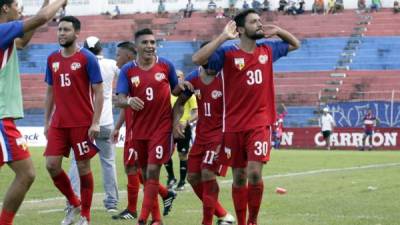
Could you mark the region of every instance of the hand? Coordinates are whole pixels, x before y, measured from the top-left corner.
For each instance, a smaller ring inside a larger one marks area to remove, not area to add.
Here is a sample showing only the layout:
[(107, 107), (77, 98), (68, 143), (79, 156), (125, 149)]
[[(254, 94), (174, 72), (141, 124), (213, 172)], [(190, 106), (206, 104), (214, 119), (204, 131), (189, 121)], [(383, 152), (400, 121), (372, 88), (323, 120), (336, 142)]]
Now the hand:
[(236, 24), (233, 20), (230, 20), (225, 27), (222, 34), (226, 40), (229, 40), (237, 38), (238, 34)]
[(119, 134), (119, 129), (113, 129), (110, 135), (110, 137), (112, 141), (112, 143), (116, 144), (118, 142)]
[(263, 26), (264, 34), (265, 38), (269, 38), (278, 34), (281, 29), (281, 28), (275, 25), (269, 24), (270, 25), (265, 25)]
[(128, 103), (133, 110), (138, 111), (142, 110), (144, 107), (144, 103), (140, 98), (136, 97), (130, 97), (132, 98), (128, 98)]
[(92, 124), (88, 131), (89, 140), (90, 138), (91, 140), (95, 138), (99, 135), (100, 131), (100, 125), (98, 124)]
[(184, 125), (180, 123), (177, 123), (173, 125), (173, 137), (177, 139), (180, 139), (185, 138), (184, 131), (185, 130), (185, 126)]
[(192, 84), (190, 82), (186, 81), (183, 81), (178, 83), (179, 88), (183, 91), (188, 90), (192, 92), (194, 92), (194, 88)]

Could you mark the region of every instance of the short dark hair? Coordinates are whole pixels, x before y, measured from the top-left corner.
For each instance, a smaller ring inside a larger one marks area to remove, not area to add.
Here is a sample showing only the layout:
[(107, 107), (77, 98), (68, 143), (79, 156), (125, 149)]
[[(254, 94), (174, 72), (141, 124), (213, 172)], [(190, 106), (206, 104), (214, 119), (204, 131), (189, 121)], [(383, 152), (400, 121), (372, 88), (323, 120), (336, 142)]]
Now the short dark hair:
[[(0, 8), (4, 6), (2, 5), (8, 5), (9, 6), (16, 0), (0, 0)], [(1, 13), (1, 8), (0, 10), (0, 15)]]
[(127, 41), (125, 41), (120, 43), (116, 46), (119, 48), (125, 49), (131, 52), (135, 55), (137, 54), (136, 47), (136, 46), (133, 42)]
[(145, 35), (154, 35), (151, 29), (147, 28), (143, 28), (145, 29), (142, 29), (136, 32), (135, 35), (135, 40), (139, 38), (140, 36)]
[(60, 23), (64, 21), (65, 22), (71, 22), (73, 26), (76, 31), (80, 31), (81, 27), (81, 23), (79, 19), (73, 16), (65, 16), (61, 18), (59, 22), (60, 22)]
[(256, 10), (252, 9), (248, 9), (243, 11), (242, 11), (235, 16), (234, 19), (235, 22), (237, 27), (244, 27), (245, 25), (245, 20), (247, 16), (248, 15), (253, 13), (256, 14), (260, 15), (259, 14)]

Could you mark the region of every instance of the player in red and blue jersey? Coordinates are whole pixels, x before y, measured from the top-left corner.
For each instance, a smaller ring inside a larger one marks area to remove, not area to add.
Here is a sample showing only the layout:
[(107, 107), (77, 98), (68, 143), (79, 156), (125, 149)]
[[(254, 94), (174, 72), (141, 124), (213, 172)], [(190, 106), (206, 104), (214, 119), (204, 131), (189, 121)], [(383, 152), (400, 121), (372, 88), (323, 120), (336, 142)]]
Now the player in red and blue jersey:
[(207, 69), (207, 64), (191, 72), (186, 78), (193, 86), (194, 92), (187, 91), (179, 96), (173, 108), (174, 118), (173, 133), (176, 138), (180, 138), (184, 136), (184, 131), (185, 127), (179, 122), (183, 114), (185, 104), (194, 93), (196, 97), (198, 108), (198, 119), (196, 129), (196, 137), (188, 158), (188, 180), (196, 194), (203, 203), (203, 225), (211, 225), (213, 222), (213, 214), (218, 217), (218, 224), (233, 224), (235, 220), (222, 206), (218, 200), (219, 187), (215, 177), (218, 175), (224, 176), (227, 168), (224, 164), (227, 160), (227, 156), (221, 147), (222, 141), (222, 126), (223, 98), (221, 76), (215, 76), (217, 72), (211, 69)]
[(35, 172), (26, 143), (25, 139), (15, 126), (14, 120), (23, 118), (23, 104), (19, 68), (17, 50), (26, 46), (33, 36), (35, 29), (44, 24), (53, 17), (61, 6), (66, 4), (67, 0), (57, 0), (50, 4), (48, 0), (44, 1), (41, 9), (36, 15), (25, 20), (19, 20), (21, 16), (21, 11), (17, 0), (0, 0), (0, 94), (0, 167), (6, 164), (14, 171), (15, 177), (3, 199), (0, 220), (0, 225), (9, 225), (13, 224), (14, 217), (21, 204), (35, 177)]
[[(90, 224), (90, 213), (93, 191), (93, 178), (90, 166), (90, 159), (99, 151), (92, 142), (100, 130), (99, 121), (103, 103), (103, 89), (100, 68), (96, 57), (88, 50), (77, 45), (77, 41), (80, 31), (80, 21), (76, 18), (69, 15), (60, 19), (57, 34), (59, 43), (62, 48), (49, 55), (47, 62), (46, 77), (47, 89), (45, 105), (45, 120), (44, 131), (48, 141), (44, 154), (46, 158), (46, 167), (55, 185), (67, 199), (70, 205), (64, 219), (61, 224), (68, 225), (73, 223), (76, 215), (80, 212), (81, 216), (77, 224), (82, 225)], [(81, 201), (74, 193), (69, 178), (62, 168), (62, 162), (63, 156), (68, 157), (72, 147), (74, 153), (80, 178)]]
[[(292, 50), (297, 49), (301, 43), (289, 32), (273, 25), (264, 26), (257, 12), (251, 9), (240, 13), (226, 25), (224, 32), (193, 55), (194, 64), (203, 65), (208, 63), (209, 67), (221, 72), (222, 77), (224, 102), (223, 119), (223, 139), (226, 151), (232, 151), (233, 183), (232, 193), (238, 224), (246, 225), (247, 206), (249, 213), (247, 224), (252, 225), (257, 224), (257, 218), (262, 199), (263, 192), (262, 169), (264, 164), (268, 162), (270, 156), (271, 142), (271, 127), (276, 119), (272, 63)], [(226, 40), (233, 39), (239, 36), (240, 43), (220, 47)], [(271, 41), (263, 40), (257, 44), (257, 40), (275, 35), (283, 41)]]
[(377, 124), (377, 119), (374, 114), (373, 114), (371, 109), (368, 109), (363, 119), (363, 123), (364, 131), (362, 147), (360, 150), (364, 150), (366, 146), (366, 142), (368, 139), (369, 143), (368, 149), (371, 150), (372, 150), (372, 138), (374, 131), (375, 127)]
[(138, 56), (137, 60), (124, 65), (121, 70), (117, 86), (117, 93), (119, 97), (119, 104), (123, 107), (131, 107), (133, 110), (131, 124), (126, 126), (131, 128), (131, 137), (126, 137), (131, 139), (133, 148), (130, 149), (129, 159), (134, 159), (137, 165), (142, 169), (145, 180), (144, 197), (142, 205), (142, 210), (138, 220), (139, 225), (146, 223), (151, 211), (152, 213), (152, 225), (157, 225), (162, 223), (158, 203), (157, 194), (159, 190), (159, 178), (161, 165), (170, 159), (172, 151), (172, 111), (170, 101), (171, 90), (174, 95), (179, 94), (182, 86), (178, 85), (178, 81), (175, 68), (169, 60), (159, 57), (155, 54), (156, 50), (156, 41), (152, 31), (149, 29), (143, 29), (135, 32), (135, 42), (137, 46)]

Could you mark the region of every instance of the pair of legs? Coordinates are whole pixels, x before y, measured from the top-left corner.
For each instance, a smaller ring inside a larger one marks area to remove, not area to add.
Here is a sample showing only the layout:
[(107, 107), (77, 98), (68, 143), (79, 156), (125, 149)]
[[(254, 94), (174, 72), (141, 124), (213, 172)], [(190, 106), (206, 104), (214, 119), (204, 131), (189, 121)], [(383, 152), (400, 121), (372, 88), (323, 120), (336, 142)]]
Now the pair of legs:
[(9, 187), (4, 197), (2, 209), (0, 216), (0, 225), (12, 225), (15, 215), (23, 201), (25, 196), (32, 184), (35, 178), (35, 172), (31, 158), (21, 160), (8, 163), (8, 166), (12, 169), (15, 174), (14, 180)]
[[(118, 202), (119, 200), (118, 191), (117, 176), (115, 162), (115, 145), (112, 143), (110, 135), (113, 128), (113, 124), (108, 126), (101, 126), (99, 136), (95, 140), (97, 146), (100, 150), (98, 153), (100, 160), (102, 170), (103, 186), (105, 194), (105, 197), (103, 201), (104, 207), (111, 212), (116, 211)], [(75, 157), (73, 157), (71, 162), (71, 166), (68, 174), (70, 178), (72, 185), (74, 191), (76, 195), (80, 196), (80, 187), (79, 176), (77, 167)]]
[(327, 130), (328, 131), (322, 131), (322, 134), (325, 141), (325, 145), (327, 150), (331, 150), (331, 141), (330, 137), (331, 135), (331, 131)]
[(370, 151), (372, 148), (372, 138), (373, 132), (371, 131), (366, 131), (363, 136), (362, 143), (363, 141), (361, 150), (364, 150), (365, 149), (367, 140), (368, 140), (369, 144), (368, 148), (369, 148)]

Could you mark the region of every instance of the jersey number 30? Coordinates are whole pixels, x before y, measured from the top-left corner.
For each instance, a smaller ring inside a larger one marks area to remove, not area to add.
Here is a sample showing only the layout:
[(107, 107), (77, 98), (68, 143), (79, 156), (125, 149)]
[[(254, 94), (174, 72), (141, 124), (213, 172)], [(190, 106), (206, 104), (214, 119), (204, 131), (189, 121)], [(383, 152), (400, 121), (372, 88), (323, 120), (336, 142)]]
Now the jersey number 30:
[(262, 75), (262, 71), (259, 69), (258, 69), (254, 71), (251, 70), (247, 71), (246, 75), (248, 76), (247, 84), (249, 85), (260, 84), (261, 84), (263, 80), (261, 79), (263, 79)]

